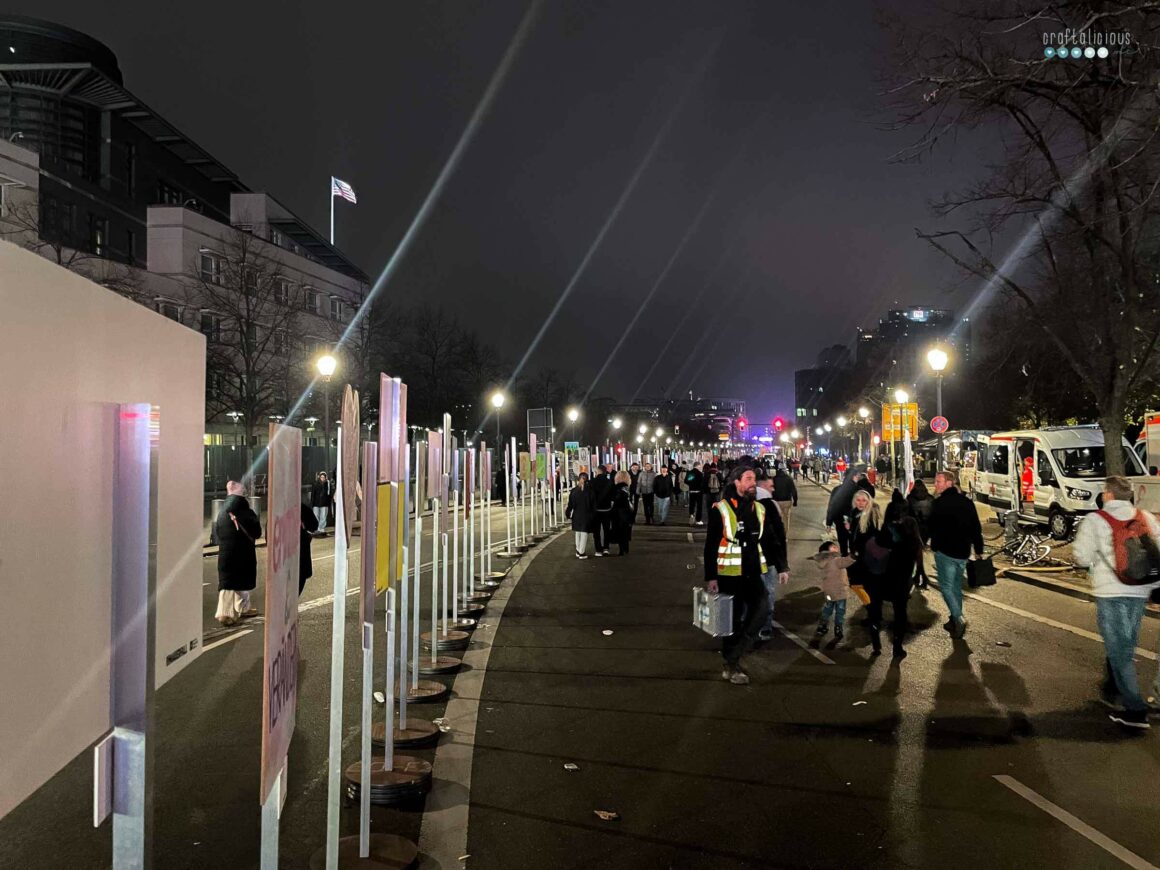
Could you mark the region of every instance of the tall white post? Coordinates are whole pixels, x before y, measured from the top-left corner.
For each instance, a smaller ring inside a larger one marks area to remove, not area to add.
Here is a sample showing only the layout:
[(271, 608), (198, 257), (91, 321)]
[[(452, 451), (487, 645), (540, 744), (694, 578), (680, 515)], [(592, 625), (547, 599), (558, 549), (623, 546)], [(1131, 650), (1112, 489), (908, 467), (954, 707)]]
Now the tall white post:
[(452, 580), (450, 601), (451, 605), (451, 623), (449, 627), (458, 627), (459, 572), (460, 568), (459, 559), (459, 492), (457, 488), (452, 499), (453, 517), (452, 552), (451, 565)]
[(393, 769), (394, 746), (393, 741), (395, 706), (395, 590), (389, 587), (386, 593), (386, 624), (387, 646), (385, 709), (385, 733), (384, 742), (385, 768), (389, 770)]
[(419, 679), (419, 648), (420, 626), (419, 620), (420, 612), (422, 553), (421, 539), (422, 525), (421, 508), (425, 484), (421, 471), (421, 459), (419, 451), (424, 448), (422, 442), (416, 440), (415, 467), (415, 485), (414, 512), (415, 516), (413, 542), (413, 615), (412, 663), (411, 688), (417, 688)]
[[(432, 517), (432, 537), (433, 543), (431, 595), (431, 621), (432, 625), (430, 646), (431, 660), (433, 667), (437, 662), (438, 657), (439, 615), (439, 571), (440, 563), (439, 554), (441, 542), (440, 529), (441, 498), (436, 498)], [(439, 469), (435, 469), (430, 472), (436, 474), (441, 474)]]

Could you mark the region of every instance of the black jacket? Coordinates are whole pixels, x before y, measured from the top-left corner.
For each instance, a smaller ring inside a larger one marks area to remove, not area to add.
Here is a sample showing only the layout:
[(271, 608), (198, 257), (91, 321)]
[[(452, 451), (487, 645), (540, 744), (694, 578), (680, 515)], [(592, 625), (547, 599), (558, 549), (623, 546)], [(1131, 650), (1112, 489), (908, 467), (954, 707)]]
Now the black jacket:
[(983, 555), (983, 545), (981, 525), (975, 505), (956, 488), (951, 487), (934, 499), (929, 522), (931, 549), (955, 559), (968, 559), (973, 545), (976, 554)]
[(705, 482), (703, 473), (698, 468), (694, 468), (685, 473), (685, 481), (690, 492), (699, 492), (703, 490)]
[[(256, 585), (256, 540), (262, 535), (260, 522), (244, 496), (232, 496), (227, 499), (215, 521), (216, 538), (219, 543), (218, 568), (220, 590), (245, 591), (254, 589)], [(230, 515), (237, 519), (237, 527)]]
[[(786, 558), (784, 529), (776, 507), (766, 507), (763, 534), (758, 538), (758, 526), (755, 509), (756, 502), (739, 498), (734, 485), (729, 484), (721, 497), (729, 500), (731, 506), (737, 514), (739, 526), (743, 525), (745, 530), (741, 533), (742, 557), (742, 577), (761, 580), (760, 560), (756, 547), (760, 546), (765, 556), (767, 565), (781, 572), (788, 571), (788, 563)], [(719, 545), (724, 533), (724, 522), (718, 509), (709, 510), (704, 555), (706, 581), (717, 578), (717, 554)]]
[(312, 576), (312, 562), (310, 552), (310, 546), (312, 539), (312, 534), (318, 530), (318, 521), (311, 508), (305, 504), (301, 505), (300, 560), (300, 569), (299, 592), (301, 596), (306, 580)]
[(792, 478), (783, 469), (779, 469), (773, 479), (773, 500), (781, 502), (791, 501), (795, 507), (798, 503), (798, 494), (796, 486)]
[(654, 481), (653, 488), (653, 493), (659, 498), (671, 498), (673, 494), (673, 478), (671, 474), (658, 474)]
[(591, 491), (591, 502), (593, 510), (599, 512), (606, 512), (611, 510), (614, 485), (611, 477), (606, 474), (602, 474), (590, 480), (586, 488)]
[(841, 522), (844, 517), (850, 516), (853, 511), (852, 500), (858, 488), (858, 482), (854, 480), (854, 472), (850, 470), (841, 484), (832, 491), (828, 503), (826, 515), (826, 525), (831, 526)]
[(913, 491), (906, 497), (910, 515), (917, 521), (924, 542), (929, 540), (929, 525), (934, 499), (927, 493), (920, 496)]
[(311, 507), (330, 507), (332, 504), (331, 481), (316, 480), (313, 485), (311, 491)]
[(571, 490), (565, 512), (565, 517), (571, 519), (572, 531), (577, 532), (587, 532), (591, 530), (593, 519), (592, 492), (590, 483), (583, 488), (576, 486)]
[(613, 492), (613, 503), (611, 533), (613, 542), (624, 543), (630, 541), (634, 515), (634, 503), (627, 483), (614, 486)]

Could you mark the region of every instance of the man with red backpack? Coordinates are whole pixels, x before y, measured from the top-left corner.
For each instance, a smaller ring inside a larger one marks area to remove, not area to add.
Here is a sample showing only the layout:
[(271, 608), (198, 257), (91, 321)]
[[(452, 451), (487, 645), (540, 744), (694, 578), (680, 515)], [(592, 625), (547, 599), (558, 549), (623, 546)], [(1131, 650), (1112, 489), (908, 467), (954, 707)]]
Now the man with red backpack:
[(1124, 477), (1109, 477), (1103, 490), (1103, 509), (1085, 517), (1079, 526), (1073, 548), (1076, 564), (1088, 568), (1097, 610), (1097, 625), (1106, 647), (1106, 675), (1100, 691), (1102, 702), (1114, 709), (1109, 718), (1122, 725), (1138, 729), (1149, 729), (1147, 704), (1141, 695), (1134, 659), (1141, 623), (1150, 594), (1160, 583), (1160, 526), (1155, 517), (1134, 507), (1131, 483)]

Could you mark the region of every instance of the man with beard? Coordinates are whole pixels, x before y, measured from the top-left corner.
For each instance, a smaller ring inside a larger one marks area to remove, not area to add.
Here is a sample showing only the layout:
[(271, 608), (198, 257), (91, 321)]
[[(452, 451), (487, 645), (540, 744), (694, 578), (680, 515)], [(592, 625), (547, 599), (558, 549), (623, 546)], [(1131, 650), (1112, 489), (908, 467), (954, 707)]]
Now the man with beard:
[(763, 578), (771, 562), (779, 571), (779, 583), (788, 582), (788, 570), (775, 522), (766, 522), (766, 507), (756, 501), (757, 489), (755, 472), (751, 466), (739, 465), (731, 474), (721, 499), (709, 514), (704, 558), (706, 579), (709, 592), (733, 595), (733, 632), (722, 639), (722, 655), (724, 659), (722, 678), (736, 685), (746, 685), (751, 681), (740, 663), (741, 657), (751, 647), (764, 623), (768, 609), (767, 593)]

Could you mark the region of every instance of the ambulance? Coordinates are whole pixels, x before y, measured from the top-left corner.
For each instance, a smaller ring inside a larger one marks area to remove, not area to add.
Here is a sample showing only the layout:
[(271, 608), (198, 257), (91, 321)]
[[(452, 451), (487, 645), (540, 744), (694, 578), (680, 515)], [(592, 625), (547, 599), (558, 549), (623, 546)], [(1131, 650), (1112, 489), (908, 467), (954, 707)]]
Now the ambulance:
[[(1104, 435), (1096, 424), (994, 433), (980, 443), (976, 462), (974, 492), (975, 500), (994, 508), (1001, 525), (1008, 511), (1017, 511), (1018, 520), (1047, 526), (1053, 538), (1064, 540), (1070, 537), (1078, 520), (1096, 509), (1106, 476)], [(1160, 478), (1147, 478), (1144, 463), (1125, 439), (1122, 444), (1126, 472), (1137, 491), (1136, 504), (1152, 510), (1160, 500)]]

